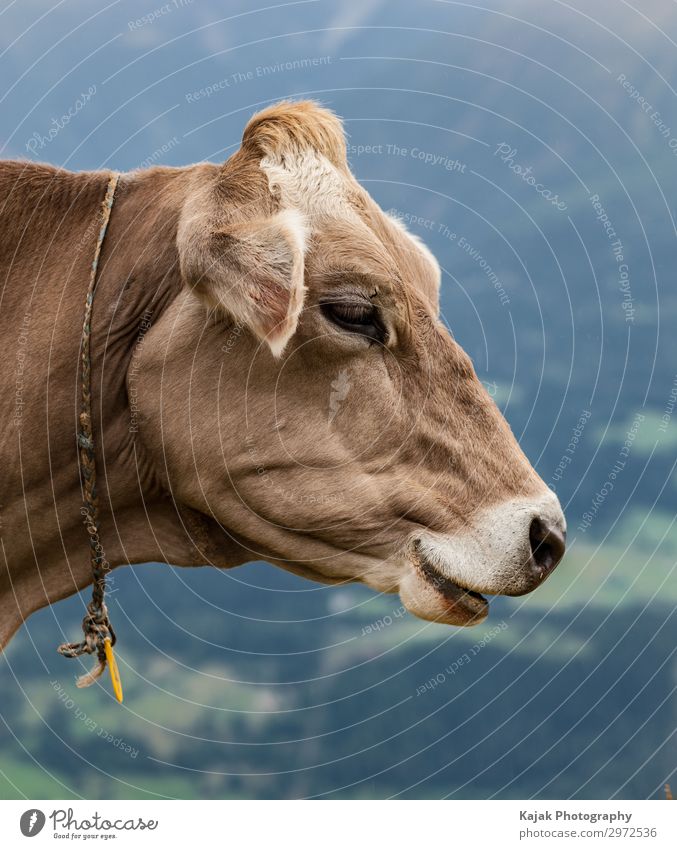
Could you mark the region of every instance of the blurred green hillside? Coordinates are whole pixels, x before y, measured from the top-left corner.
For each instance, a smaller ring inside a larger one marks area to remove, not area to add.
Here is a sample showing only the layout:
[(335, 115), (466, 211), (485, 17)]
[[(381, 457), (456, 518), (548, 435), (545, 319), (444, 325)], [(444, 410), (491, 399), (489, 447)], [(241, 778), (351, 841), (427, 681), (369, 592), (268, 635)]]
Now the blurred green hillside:
[[(493, 599), (491, 617), (480, 627), (460, 630), (424, 623), (404, 613), (396, 597), (377, 597), (360, 587), (314, 588), (263, 566), (227, 573), (144, 566), (119, 574), (113, 612), (118, 629), (125, 702), (119, 707), (107, 686), (81, 691), (74, 686), (74, 667), (54, 653), (63, 627), (76, 628), (79, 617), (75, 599), (32, 617), (25, 635), (10, 646), (1, 672), (6, 681), (0, 795), (7, 798), (36, 797), (288, 798), (304, 796), (355, 797), (596, 797), (655, 798), (675, 766), (668, 740), (674, 729), (675, 609), (677, 589), (672, 558), (631, 550), (580, 546), (575, 546), (562, 567), (538, 592), (522, 599)], [(149, 599), (163, 598), (160, 611)]]

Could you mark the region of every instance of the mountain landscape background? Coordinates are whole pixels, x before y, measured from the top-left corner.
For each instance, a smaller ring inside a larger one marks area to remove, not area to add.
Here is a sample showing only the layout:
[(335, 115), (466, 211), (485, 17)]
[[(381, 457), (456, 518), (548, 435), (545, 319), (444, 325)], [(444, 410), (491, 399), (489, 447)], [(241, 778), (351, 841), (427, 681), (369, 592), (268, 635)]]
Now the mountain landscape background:
[(677, 23), (670, 2), (646, 2), (638, 12), (625, 2), (406, 2), (308, 0), (267, 7), (209, 0), (54, 4), (29, 0), (0, 6), (1, 156), (46, 161), (73, 169), (146, 167), (223, 160), (236, 150), (250, 114), (278, 98), (315, 97), (344, 117), (353, 171), (384, 209), (392, 210), (433, 249), (443, 269), (441, 311), (539, 472), (561, 499), (569, 524), (569, 554), (548, 583), (525, 599), (495, 599), (487, 623), (464, 631), (417, 621), (402, 611), (399, 600), (357, 586), (321, 587), (258, 563), (227, 572), (146, 564), (117, 571), (111, 600), (126, 698), (121, 708), (104, 689), (76, 690), (73, 666), (53, 650), (66, 634), (76, 636), (85, 598), (73, 598), (32, 616), (0, 660), (0, 793), (5, 798), (197, 797), (656, 798), (677, 770), (676, 628), (677, 490), (677, 288), (675, 276), (675, 193), (677, 169)]

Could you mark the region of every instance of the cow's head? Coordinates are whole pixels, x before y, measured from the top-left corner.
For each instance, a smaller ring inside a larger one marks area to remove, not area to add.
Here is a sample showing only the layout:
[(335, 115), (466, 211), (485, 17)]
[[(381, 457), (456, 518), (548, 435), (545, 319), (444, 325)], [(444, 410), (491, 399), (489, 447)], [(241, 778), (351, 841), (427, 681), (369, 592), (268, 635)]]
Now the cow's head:
[(518, 595), (536, 588), (560, 561), (564, 548), (565, 521), (557, 499), (533, 470), (465, 354), (438, 319), (439, 267), (430, 252), (399, 223), (383, 212), (349, 173), (342, 127), (334, 115), (312, 103), (282, 103), (255, 116), (245, 130), (241, 148), (215, 175), (198, 177), (184, 206), (178, 233), (179, 257), (187, 292), (144, 345), (144, 370), (150, 382), (138, 399), (147, 405), (144, 439), (155, 444), (173, 496), (217, 520), (250, 554), (325, 583), (359, 580), (380, 591), (399, 592), (406, 608), (423, 618), (459, 625), (476, 623), (485, 617), (488, 603), (479, 593)]

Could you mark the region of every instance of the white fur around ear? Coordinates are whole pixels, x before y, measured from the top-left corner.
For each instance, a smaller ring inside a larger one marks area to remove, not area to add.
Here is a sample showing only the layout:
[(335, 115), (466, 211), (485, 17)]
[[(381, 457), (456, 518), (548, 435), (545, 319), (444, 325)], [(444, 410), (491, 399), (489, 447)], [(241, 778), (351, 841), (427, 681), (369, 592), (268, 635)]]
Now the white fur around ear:
[(310, 101), (277, 103), (254, 116), (244, 130), (241, 148), (212, 176), (211, 168), (200, 173), (184, 206), (176, 237), (183, 278), (195, 293), (211, 306), (223, 310), (266, 342), (274, 356), (279, 358), (296, 329), (304, 300), (304, 260), (307, 232), (305, 216), (314, 221), (319, 210), (336, 212), (348, 170), (343, 125), (333, 113)]
[(291, 274), (287, 312), (283, 320), (266, 334), (266, 340), (274, 356), (279, 358), (296, 329), (303, 305), (306, 289), (304, 283), (304, 259), (307, 243), (307, 229), (304, 217), (297, 211), (290, 209), (278, 213), (275, 217), (277, 224), (287, 232), (290, 245), (298, 260)]

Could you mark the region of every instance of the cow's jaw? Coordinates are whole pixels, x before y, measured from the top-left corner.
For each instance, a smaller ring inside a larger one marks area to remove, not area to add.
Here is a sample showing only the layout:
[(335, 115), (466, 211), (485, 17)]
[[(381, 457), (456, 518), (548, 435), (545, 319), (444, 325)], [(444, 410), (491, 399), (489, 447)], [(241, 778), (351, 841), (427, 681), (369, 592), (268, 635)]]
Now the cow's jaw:
[(488, 616), (489, 602), (481, 593), (461, 585), (444, 574), (427, 560), (422, 558), (420, 552), (420, 547), (417, 543), (412, 554), (412, 559), (415, 569), (419, 571), (425, 581), (441, 598), (443, 603), (449, 614), (467, 619), (465, 624), (477, 624)]
[(412, 545), (408, 558), (408, 566), (399, 586), (399, 593), (403, 604), (409, 612), (422, 619), (439, 623), (460, 626), (477, 625), (488, 617), (489, 603), (482, 594), (452, 579), (421, 557), (420, 547)]

